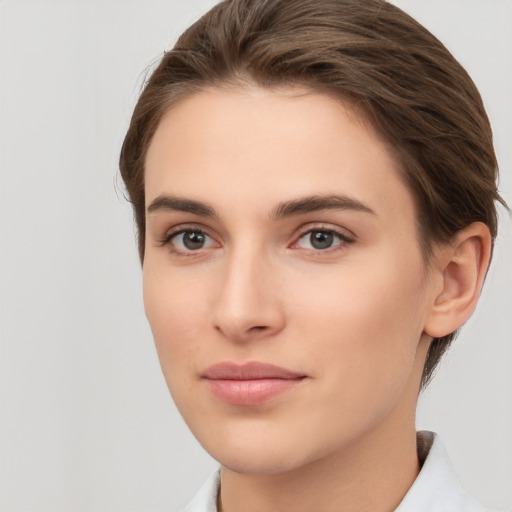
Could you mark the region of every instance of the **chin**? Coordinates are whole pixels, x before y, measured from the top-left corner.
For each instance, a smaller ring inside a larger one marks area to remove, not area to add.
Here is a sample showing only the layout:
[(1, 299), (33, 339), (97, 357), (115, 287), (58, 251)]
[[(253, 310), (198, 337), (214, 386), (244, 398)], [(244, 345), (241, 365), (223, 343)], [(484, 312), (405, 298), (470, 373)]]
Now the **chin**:
[(220, 432), (210, 432), (207, 437), (198, 436), (204, 449), (226, 469), (240, 474), (269, 475), (285, 474), (306, 466), (326, 456), (333, 448), (329, 442), (314, 437), (308, 442), (304, 442), (304, 436), (294, 434), (289, 427), (282, 431), (272, 428), (255, 428), (247, 424), (243, 428)]
[(291, 436), (289, 430), (285, 433), (278, 432), (268, 425), (255, 425), (250, 421), (236, 428), (214, 429), (210, 428), (208, 432), (193, 432), (205, 450), (224, 467), (234, 472), (245, 474), (275, 474), (287, 472), (304, 463), (307, 458), (307, 454), (301, 452), (300, 448), (301, 444)]
[(289, 454), (277, 453), (272, 445), (268, 445), (265, 449), (240, 451), (224, 452), (217, 455), (212, 453), (215, 459), (225, 468), (233, 472), (245, 474), (273, 475), (287, 473), (305, 464), (301, 460), (292, 458)]

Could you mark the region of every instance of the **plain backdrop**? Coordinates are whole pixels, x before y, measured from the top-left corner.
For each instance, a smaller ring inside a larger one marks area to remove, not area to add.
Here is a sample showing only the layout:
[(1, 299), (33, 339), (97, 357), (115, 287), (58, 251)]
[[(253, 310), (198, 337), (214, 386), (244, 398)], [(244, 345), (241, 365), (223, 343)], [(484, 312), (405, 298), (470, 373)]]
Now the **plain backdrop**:
[[(216, 465), (192, 438), (168, 395), (142, 309), (140, 267), (138, 263), (131, 212), (123, 194), (117, 168), (119, 149), (147, 66), (155, 62), (189, 24), (215, 3), (210, 0), (0, 0), (0, 68), (1, 362), (0, 511), (5, 512), (143, 512), (180, 510)], [(464, 485), (484, 503), (499, 510), (512, 510), (512, 222), (504, 211), (493, 265), (478, 309), (444, 361), (438, 375), (419, 403), (418, 426), (440, 432)], [(440, 38), (469, 71), (480, 88), (493, 125), (502, 174), (501, 191), (512, 205), (512, 4), (511, 0), (404, 0), (397, 3), (416, 17)]]

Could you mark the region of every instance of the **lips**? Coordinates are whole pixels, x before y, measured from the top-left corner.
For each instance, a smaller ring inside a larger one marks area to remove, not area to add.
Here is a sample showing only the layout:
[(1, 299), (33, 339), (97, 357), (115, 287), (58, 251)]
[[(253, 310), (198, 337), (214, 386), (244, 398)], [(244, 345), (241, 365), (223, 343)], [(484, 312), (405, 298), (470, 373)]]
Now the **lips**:
[(212, 366), (205, 370), (201, 376), (214, 396), (222, 401), (232, 405), (247, 406), (259, 405), (295, 387), (305, 379), (306, 375), (292, 371), (270, 364), (255, 362), (251, 362), (241, 365), (229, 362), (224, 362)]

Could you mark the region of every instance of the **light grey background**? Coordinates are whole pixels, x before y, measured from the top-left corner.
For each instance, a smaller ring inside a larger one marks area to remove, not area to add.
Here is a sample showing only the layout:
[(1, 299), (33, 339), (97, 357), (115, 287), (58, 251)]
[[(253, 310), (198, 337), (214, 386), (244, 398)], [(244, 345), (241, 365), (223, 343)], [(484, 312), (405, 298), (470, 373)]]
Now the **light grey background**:
[[(197, 16), (215, 3), (211, 0), (0, 0), (0, 100), (1, 330), (0, 403), (1, 409), (0, 508), (1, 512), (164, 511), (180, 510), (215, 465), (191, 437), (169, 398), (143, 313), (140, 277), (130, 211), (117, 178), (117, 156), (141, 82), (142, 70), (159, 56)], [(436, 380), (422, 398), (417, 425), (440, 432), (464, 485), (486, 504), (500, 510), (512, 510), (512, 270), (512, 223), (505, 213), (482, 303), (444, 362)], [(512, 205), (512, 1), (506, 0), (405, 0), (397, 2), (440, 37), (471, 73), (482, 93), (494, 127), (502, 173), (501, 190)]]

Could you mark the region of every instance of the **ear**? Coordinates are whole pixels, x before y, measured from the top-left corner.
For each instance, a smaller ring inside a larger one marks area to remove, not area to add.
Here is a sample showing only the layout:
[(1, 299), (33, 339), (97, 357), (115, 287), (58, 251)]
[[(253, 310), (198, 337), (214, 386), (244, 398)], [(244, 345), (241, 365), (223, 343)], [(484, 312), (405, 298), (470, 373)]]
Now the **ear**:
[(440, 278), (433, 280), (436, 284), (430, 309), (424, 329), (425, 333), (435, 338), (439, 338), (450, 334), (462, 326), (472, 314), (476, 306), (490, 261), (492, 242), (490, 232), (487, 225), (476, 221), (457, 233), (451, 243), (440, 247), (437, 253), (433, 271)]

